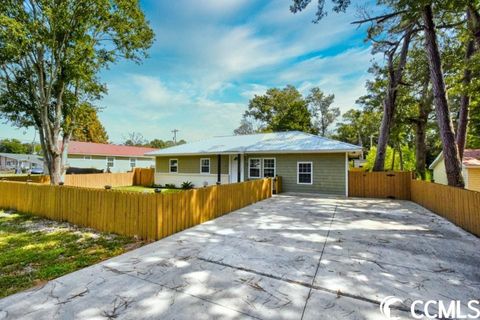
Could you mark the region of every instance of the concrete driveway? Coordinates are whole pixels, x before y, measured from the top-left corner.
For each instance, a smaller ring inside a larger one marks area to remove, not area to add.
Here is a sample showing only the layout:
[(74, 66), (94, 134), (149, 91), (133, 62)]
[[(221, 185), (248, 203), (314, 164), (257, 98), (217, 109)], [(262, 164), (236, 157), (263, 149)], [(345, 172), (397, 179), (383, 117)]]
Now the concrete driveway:
[(403, 300), (391, 314), (408, 320), (411, 316), (405, 311), (413, 300), (467, 300), (480, 298), (480, 240), (412, 202), (362, 199), (342, 199), (302, 195), (281, 195), (261, 202), (115, 258), (49, 282), (44, 287), (20, 293), (0, 300), (0, 319), (210, 319), (214, 318), (229, 319), (253, 318), (258, 319), (384, 319), (379, 310), (379, 303), (385, 296), (395, 296)]

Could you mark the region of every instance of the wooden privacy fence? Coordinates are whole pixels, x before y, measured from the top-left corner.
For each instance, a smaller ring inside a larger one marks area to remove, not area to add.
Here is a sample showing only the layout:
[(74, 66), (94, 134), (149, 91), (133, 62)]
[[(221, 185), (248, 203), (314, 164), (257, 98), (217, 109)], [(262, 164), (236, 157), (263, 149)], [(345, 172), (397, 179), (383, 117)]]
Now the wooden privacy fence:
[(105, 184), (114, 187), (125, 186), (129, 186), (133, 185), (134, 172), (128, 172), (126, 173), (110, 173), (88, 174), (75, 174), (65, 175), (64, 184), (67, 186), (71, 186), (89, 188), (104, 188)]
[(196, 189), (175, 193), (164, 194), (127, 192), (112, 190), (104, 190), (63, 186), (57, 186), (27, 183), (0, 181), (0, 208), (11, 209), (36, 215), (59, 221), (66, 221), (79, 225), (89, 227), (106, 232), (112, 232), (123, 235), (136, 236), (141, 239), (156, 240), (220, 216), (258, 201), (271, 197), (272, 183), (271, 178), (253, 181)]
[(410, 199), (410, 181), (412, 178), (412, 172), (365, 172), (349, 171), (348, 176), (349, 196), (354, 197), (386, 198), (408, 200)]
[(464, 229), (480, 237), (480, 192), (473, 191), (419, 180), (411, 180), (411, 200), (449, 220)]
[(133, 181), (133, 185), (143, 186), (148, 187), (152, 186), (154, 183), (154, 177), (155, 169), (151, 168), (135, 168), (134, 170)]
[(25, 182), (30, 181), (28, 182), (43, 183), (50, 183), (50, 179), (49, 176), (43, 175), (11, 175), (13, 176), (9, 176), (1, 177), (0, 180), (12, 181)]

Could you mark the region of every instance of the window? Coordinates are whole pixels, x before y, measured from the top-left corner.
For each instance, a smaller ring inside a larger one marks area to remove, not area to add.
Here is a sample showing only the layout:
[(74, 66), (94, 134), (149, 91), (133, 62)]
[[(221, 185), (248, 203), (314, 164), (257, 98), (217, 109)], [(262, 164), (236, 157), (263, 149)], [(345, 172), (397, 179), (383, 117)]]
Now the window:
[(107, 167), (109, 168), (114, 167), (115, 158), (113, 157), (107, 157)]
[(311, 184), (313, 183), (312, 170), (312, 162), (298, 162), (297, 165), (297, 184)]
[(261, 173), (261, 164), (260, 159), (256, 158), (250, 158), (249, 161), (249, 178), (260, 178), (261, 176), (260, 171)]
[(83, 159), (86, 160), (90, 160), (93, 158), (90, 156), (84, 156)]
[(205, 174), (210, 174), (210, 158), (201, 158), (200, 161), (200, 173)]
[(169, 172), (172, 173), (178, 173), (178, 160), (176, 159), (170, 159), (169, 162)]
[(130, 167), (132, 168), (136, 167), (136, 158), (130, 158)]
[(276, 172), (275, 163), (275, 158), (264, 158), (263, 161), (263, 176), (266, 177), (275, 177)]

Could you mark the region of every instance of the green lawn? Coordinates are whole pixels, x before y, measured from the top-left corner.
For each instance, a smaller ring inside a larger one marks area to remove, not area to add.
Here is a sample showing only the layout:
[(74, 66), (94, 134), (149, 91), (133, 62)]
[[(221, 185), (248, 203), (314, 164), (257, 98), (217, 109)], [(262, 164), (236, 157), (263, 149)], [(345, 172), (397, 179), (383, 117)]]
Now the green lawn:
[(131, 238), (110, 234), (101, 233), (85, 228), (80, 228), (67, 223), (61, 223), (25, 214), (7, 212), (0, 210), (0, 298), (43, 283), (47, 281), (122, 253), (143, 244)]
[[(116, 187), (112, 188), (115, 190), (119, 190), (135, 192), (143, 192), (154, 193), (154, 189), (156, 188), (137, 186), (126, 186), (124, 187)], [(184, 191), (181, 189), (163, 189), (164, 188), (161, 189), (162, 193), (172, 193)]]

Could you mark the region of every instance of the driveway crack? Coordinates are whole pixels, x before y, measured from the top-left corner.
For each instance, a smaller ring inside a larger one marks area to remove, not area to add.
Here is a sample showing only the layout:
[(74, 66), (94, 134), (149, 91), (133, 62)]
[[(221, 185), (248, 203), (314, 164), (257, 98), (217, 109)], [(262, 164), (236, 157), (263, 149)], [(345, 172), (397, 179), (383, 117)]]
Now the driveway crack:
[(325, 249), (329, 236), (331, 229), (337, 210), (337, 204), (334, 209), (332, 217), (331, 217), (328, 229), (323, 246), (317, 265), (315, 273), (311, 283), (311, 287), (309, 289), (308, 295), (307, 295), (301, 317), (301, 320), (304, 318), (305, 311), (309, 300), (311, 296), (314, 284), (315, 284), (315, 280), (317, 276), (323, 256)]

